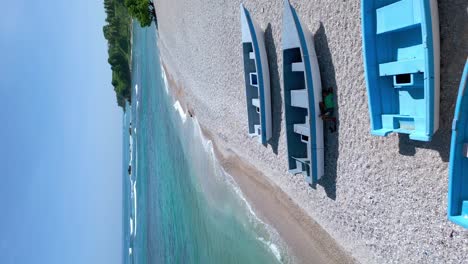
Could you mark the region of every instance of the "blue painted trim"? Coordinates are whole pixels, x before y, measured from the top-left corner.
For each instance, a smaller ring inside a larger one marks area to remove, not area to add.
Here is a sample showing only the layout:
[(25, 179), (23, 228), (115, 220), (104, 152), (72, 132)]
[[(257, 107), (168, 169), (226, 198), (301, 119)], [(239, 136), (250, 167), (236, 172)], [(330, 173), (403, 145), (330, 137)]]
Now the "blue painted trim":
[(466, 219), (462, 216), (449, 216), (449, 220), (456, 224), (457, 224), (463, 227), (463, 228), (468, 229), (468, 222), (467, 224)]
[(257, 75), (259, 82), (260, 101), (261, 129), (262, 133), (261, 138), (262, 144), (267, 144), (266, 135), (266, 119), (265, 108), (264, 83), (264, 79), (261, 59), (259, 47), (255, 29), (249, 12), (244, 8), (249, 27), (252, 38), (252, 42), (254, 49), (256, 61), (255, 62), (257, 69)]
[(435, 75), (433, 35), (432, 26), (432, 17), (431, 10), (430, 1), (420, 1), (422, 10), (424, 10), (423, 17), (423, 23), (421, 23), (423, 44), (425, 48), (426, 63), (425, 66), (425, 92), (428, 96), (426, 103), (428, 108), (427, 113), (428, 115), (426, 119), (426, 134), (428, 137), (432, 137), (434, 130), (434, 102), (435, 90), (434, 79)]
[(317, 157), (316, 149), (317, 143), (316, 129), (315, 122), (316, 117), (315, 106), (314, 89), (312, 76), (312, 72), (307, 44), (303, 30), (297, 14), (294, 9), (290, 6), (298, 32), (300, 40), (302, 55), (305, 68), (306, 81), (308, 90), (309, 102), (309, 111), (310, 139), (314, 139), (314, 144), (310, 144), (311, 152), (311, 165), (312, 169), (311, 173), (312, 183), (316, 183), (318, 180)]
[[(466, 114), (468, 106), (463, 104), (468, 83), (468, 59), (467, 59), (461, 80), (455, 109), (454, 118), (452, 124), (452, 130), (451, 145), (449, 167), (448, 197), (448, 206), (447, 215), (449, 220), (468, 229), (468, 220), (464, 218), (456, 212), (458, 208), (463, 207), (456, 204), (462, 202), (460, 198), (461, 196), (460, 183), (455, 186), (456, 182), (456, 178), (468, 177), (468, 175), (462, 171), (456, 170), (456, 166), (459, 165), (460, 159), (465, 159), (465, 157), (457, 157), (457, 155), (461, 156), (460, 150), (457, 146), (457, 141), (460, 136), (463, 140), (465, 136), (464, 133), (460, 134), (459, 132), (467, 132), (465, 131), (457, 131), (460, 129), (459, 124), (460, 120), (467, 119), (468, 117)], [(468, 189), (468, 186), (464, 187)]]
[(370, 68), (369, 66), (367, 50), (367, 45), (370, 41), (366, 34), (366, 23), (376, 23), (367, 20), (375, 18), (370, 15), (365, 15), (368, 10), (370, 5), (366, 3), (369, 1), (375, 1), (373, 0), (361, 0), (361, 18), (362, 34), (363, 42), (362, 40), (363, 51), (364, 69), (366, 85), (366, 89), (368, 97), (368, 110), (370, 118), (371, 128), (371, 134), (375, 127), (374, 115), (372, 109), (370, 85), (369, 74), (368, 72)]

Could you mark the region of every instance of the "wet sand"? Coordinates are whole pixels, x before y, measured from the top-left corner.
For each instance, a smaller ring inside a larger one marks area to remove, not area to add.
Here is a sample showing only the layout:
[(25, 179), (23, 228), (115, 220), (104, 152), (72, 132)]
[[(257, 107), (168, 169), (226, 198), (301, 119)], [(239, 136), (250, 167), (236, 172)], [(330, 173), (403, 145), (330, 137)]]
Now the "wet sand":
[(274, 227), (278, 232), (299, 264), (300, 263), (355, 263), (354, 259), (340, 247), (332, 237), (328, 233), (300, 208), (280, 189), (268, 180), (263, 174), (250, 164), (241, 158), (230, 149), (220, 149), (208, 132), (204, 129), (204, 134), (214, 142), (216, 156), (222, 165), (229, 174), (233, 176), (243, 193), (256, 211), (264, 221)]

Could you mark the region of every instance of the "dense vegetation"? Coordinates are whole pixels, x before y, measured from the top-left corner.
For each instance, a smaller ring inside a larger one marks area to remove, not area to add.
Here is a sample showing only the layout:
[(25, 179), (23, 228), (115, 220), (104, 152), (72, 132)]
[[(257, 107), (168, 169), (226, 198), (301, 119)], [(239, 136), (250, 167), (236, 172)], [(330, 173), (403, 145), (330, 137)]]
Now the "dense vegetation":
[(125, 6), (127, 7), (130, 14), (133, 18), (137, 19), (142, 27), (145, 27), (150, 25), (153, 20), (157, 23), (156, 15), (154, 7), (153, 1), (149, 0), (125, 0)]
[(108, 61), (111, 66), (112, 72), (112, 83), (116, 96), (118, 105), (124, 108), (126, 99), (131, 103), (131, 72), (130, 67), (131, 41), (131, 21), (132, 17), (138, 20), (142, 27), (149, 26), (153, 20), (156, 21), (156, 15), (152, 1), (148, 0), (104, 0), (104, 5), (107, 16), (106, 20), (107, 24), (103, 28), (104, 36), (108, 42)]

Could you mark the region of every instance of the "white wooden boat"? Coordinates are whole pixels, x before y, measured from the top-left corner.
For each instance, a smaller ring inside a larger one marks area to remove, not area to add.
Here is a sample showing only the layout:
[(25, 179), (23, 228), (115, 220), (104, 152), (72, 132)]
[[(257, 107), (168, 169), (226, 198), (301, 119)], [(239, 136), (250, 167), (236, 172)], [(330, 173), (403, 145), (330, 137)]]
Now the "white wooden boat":
[(288, 0), (284, 0), (284, 5), (282, 38), (284, 86), (285, 109), (289, 172), (294, 174), (301, 173), (306, 177), (306, 181), (310, 184), (315, 184), (324, 175), (324, 147), (323, 120), (319, 117), (320, 113), (320, 107), (319, 105), (322, 100), (322, 91), (319, 67), (313, 41), (313, 34), (305, 27), (303, 27), (294, 9), (290, 4)]
[(248, 132), (250, 137), (258, 137), (259, 142), (265, 145), (271, 137), (272, 131), (271, 106), (269, 69), (264, 40), (264, 32), (252, 19), (248, 10), (241, 4), (242, 50), (243, 54), (245, 86), (247, 103), (248, 125)]

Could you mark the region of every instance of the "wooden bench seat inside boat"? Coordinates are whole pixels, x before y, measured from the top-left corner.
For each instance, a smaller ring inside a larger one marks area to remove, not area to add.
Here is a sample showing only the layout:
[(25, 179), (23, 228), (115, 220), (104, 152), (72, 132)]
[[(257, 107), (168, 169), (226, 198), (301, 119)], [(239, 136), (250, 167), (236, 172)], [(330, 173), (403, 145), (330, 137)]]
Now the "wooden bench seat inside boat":
[(290, 157), (295, 160), (296, 164), (296, 169), (294, 169), (289, 171), (290, 173), (295, 174), (301, 173), (307, 176), (309, 176), (309, 174), (310, 160), (306, 158), (302, 158)]
[(308, 93), (306, 89), (299, 89), (297, 90), (291, 90), (291, 105), (295, 107), (308, 108)]
[(304, 63), (302, 62), (294, 62), (296, 63), (292, 63), (292, 72), (297, 72), (304, 71)]
[(260, 106), (260, 102), (258, 98), (254, 98), (253, 100), (252, 98), (252, 105), (256, 106), (258, 109)]
[(380, 8), (376, 10), (377, 24), (377, 34), (381, 34), (401, 30), (408, 29), (421, 24), (421, 5), (420, 0), (402, 0)]
[(384, 63), (379, 65), (379, 75), (382, 76), (387, 76), (403, 74), (408, 74), (413, 73), (424, 72), (425, 63), (424, 59), (412, 59), (408, 60), (404, 60), (392, 62)]
[(401, 132), (410, 134), (410, 139), (420, 140), (429, 138), (428, 136), (421, 132), (419, 128), (424, 127), (426, 120), (422, 117), (404, 115), (392, 114), (382, 114), (382, 129), (377, 130), (373, 130), (372, 133), (373, 134), (381, 136), (385, 136), (393, 132)]
[(310, 125), (308, 123), (305, 123), (301, 124), (294, 124), (294, 132), (301, 135), (309, 137), (310, 135), (310, 128), (309, 130)]

